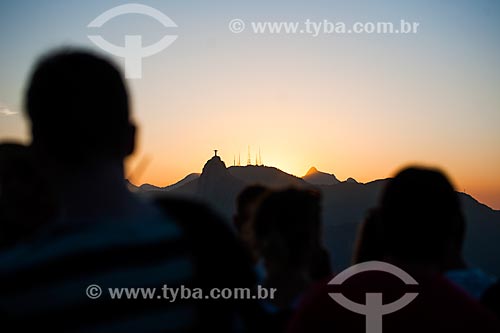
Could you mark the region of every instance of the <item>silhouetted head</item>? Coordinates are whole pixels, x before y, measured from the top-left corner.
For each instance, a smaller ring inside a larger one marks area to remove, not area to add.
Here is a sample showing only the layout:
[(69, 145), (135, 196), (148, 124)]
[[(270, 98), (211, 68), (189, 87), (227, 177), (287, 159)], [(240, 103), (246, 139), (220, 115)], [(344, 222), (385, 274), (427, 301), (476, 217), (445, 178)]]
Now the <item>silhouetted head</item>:
[(40, 172), (32, 156), (30, 149), (22, 145), (14, 143), (2, 143), (0, 146), (0, 248), (11, 246), (23, 240), (27, 239), (39, 231), (55, 214), (55, 203), (48, 185), (43, 176)]
[(263, 195), (267, 193), (268, 189), (261, 185), (253, 185), (247, 187), (241, 191), (237, 197), (236, 202), (236, 213), (234, 217), (234, 224), (237, 230), (239, 231), (253, 219), (258, 203)]
[(36, 65), (27, 89), (25, 101), (27, 110), (31, 123), (33, 146), (43, 156), (61, 162), (79, 163), (83, 161), (109, 159), (122, 159), (133, 151), (135, 130), (129, 119), (129, 103), (127, 91), (121, 73), (108, 60), (85, 51), (75, 50), (64, 50), (43, 56)]
[(254, 229), (259, 252), (263, 258), (268, 269), (272, 269), (270, 265), (290, 268), (304, 268), (309, 271), (309, 262), (319, 247), (321, 210), (320, 205), (321, 198), (319, 193), (311, 191), (294, 189), (289, 189), (272, 193), (263, 200), (256, 214)]
[(257, 262), (258, 256), (256, 249), (254, 231), (254, 220), (256, 211), (261, 200), (269, 191), (266, 187), (259, 185), (253, 185), (245, 188), (238, 196), (236, 200), (236, 212), (233, 219), (234, 225), (238, 233), (239, 237), (251, 255), (253, 261)]
[(385, 255), (393, 258), (404, 263), (439, 266), (443, 270), (445, 265), (449, 265), (449, 260), (458, 260), (457, 256), (461, 256), (461, 251), (465, 230), (465, 224), (458, 196), (447, 177), (440, 170), (412, 167), (399, 172), (394, 179), (390, 180), (383, 193), (380, 208), (380, 218), (382, 239)]

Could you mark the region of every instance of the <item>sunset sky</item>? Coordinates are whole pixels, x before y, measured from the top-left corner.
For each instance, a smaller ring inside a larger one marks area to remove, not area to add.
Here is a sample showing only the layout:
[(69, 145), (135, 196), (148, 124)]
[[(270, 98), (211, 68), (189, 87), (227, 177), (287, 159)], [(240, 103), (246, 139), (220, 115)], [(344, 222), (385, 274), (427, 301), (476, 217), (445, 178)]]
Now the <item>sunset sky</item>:
[[(166, 28), (157, 21), (144, 15), (126, 15), (114, 18), (96, 31), (86, 26), (101, 13), (126, 1), (59, 1), (0, 2), (0, 140), (17, 138), (29, 143), (29, 129), (22, 113), (23, 92), (31, 66), (39, 55), (55, 47), (80, 46), (107, 55), (86, 37), (96, 32), (116, 45), (124, 45), (124, 35), (142, 35), (144, 45), (153, 44), (167, 34), (179, 35), (177, 40), (164, 51), (143, 60), (143, 79), (127, 80), (131, 92), (134, 118), (139, 127), (137, 151), (127, 162), (129, 172), (137, 167), (143, 159), (151, 159), (146, 169), (132, 180), (137, 184), (148, 183), (165, 186), (201, 169), (216, 148), (227, 165), (232, 165), (234, 155), (246, 165), (247, 147), (251, 147), (253, 161), (260, 147), (263, 163), (298, 176), (304, 175), (311, 166), (335, 174), (341, 181), (350, 176), (362, 182), (388, 177), (404, 165), (415, 163), (441, 167), (450, 175), (459, 191), (465, 191), (496, 210), (500, 208), (500, 2), (488, 1), (268, 1), (140, 1), (165, 13), (177, 24), (178, 28)], [(420, 22), (417, 34), (324, 34), (314, 37), (308, 34), (256, 34), (251, 31), (250, 21), (292, 21), (303, 22), (308, 19), (315, 21), (347, 22), (387, 21), (399, 24), (400, 20)], [(246, 31), (236, 34), (227, 29), (229, 22), (237, 17), (247, 23)], [(97, 105), (87, 113), (97, 121), (102, 110)], [(123, 58), (111, 56), (122, 69)]]

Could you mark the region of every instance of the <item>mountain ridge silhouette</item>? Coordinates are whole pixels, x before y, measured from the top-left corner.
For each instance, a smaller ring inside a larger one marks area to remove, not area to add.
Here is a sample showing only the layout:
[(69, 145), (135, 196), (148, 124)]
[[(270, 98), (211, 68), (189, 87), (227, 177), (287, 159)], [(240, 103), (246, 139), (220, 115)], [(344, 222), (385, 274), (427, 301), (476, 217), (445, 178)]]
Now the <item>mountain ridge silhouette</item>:
[[(230, 220), (234, 214), (236, 197), (246, 186), (259, 184), (276, 189), (292, 186), (302, 188), (316, 189), (322, 193), (323, 199), (323, 219), (324, 241), (331, 254), (333, 267), (337, 270), (349, 266), (356, 235), (360, 223), (369, 209), (377, 205), (380, 193), (390, 178), (380, 179), (365, 183), (358, 183), (354, 179), (327, 185), (317, 185), (309, 183), (304, 179), (289, 174), (275, 167), (263, 166), (235, 166), (227, 167), (218, 155), (209, 160), (205, 165), (201, 174), (175, 187), (155, 188), (148, 188), (134, 187), (138, 193), (146, 195), (179, 196), (206, 202), (212, 206), (221, 215)], [(500, 246), (497, 241), (500, 237), (500, 211), (495, 210), (480, 202), (468, 194), (457, 192), (461, 201), (468, 225), (464, 251), (466, 258), (473, 266), (477, 266), (500, 277), (500, 266), (497, 261), (500, 256)]]
[(334, 174), (330, 174), (323, 172), (319, 171), (316, 167), (312, 166), (308, 171), (302, 178), (303, 179), (307, 182), (314, 185), (332, 185), (340, 183), (340, 182)]

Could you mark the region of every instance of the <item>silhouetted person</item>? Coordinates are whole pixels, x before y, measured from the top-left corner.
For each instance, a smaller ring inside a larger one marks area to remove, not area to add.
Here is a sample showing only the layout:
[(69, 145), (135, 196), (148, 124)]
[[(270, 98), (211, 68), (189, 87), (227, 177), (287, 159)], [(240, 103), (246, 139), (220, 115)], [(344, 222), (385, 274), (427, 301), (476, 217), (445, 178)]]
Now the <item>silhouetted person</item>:
[(463, 257), (463, 247), (466, 225), (458, 195), (449, 181), (444, 174), (437, 170), (416, 168), (409, 168), (398, 174), (388, 185), (383, 195), (380, 210), (380, 218), (383, 230), (381, 242), (383, 246), (384, 257), (408, 265), (413, 265), (421, 268), (425, 266), (429, 269), (446, 275), (453, 282), (474, 298), (478, 300), (486, 289), (496, 281), (478, 269), (468, 268)]
[[(269, 330), (274, 331), (284, 331), (289, 318), (295, 309), (303, 293), (315, 280), (311, 263), (323, 262), (315, 257), (323, 254), (320, 235), (321, 229), (321, 217), (320, 194), (315, 192), (295, 189), (289, 189), (269, 194), (260, 204), (255, 217), (255, 233), (257, 249), (263, 261), (266, 274), (263, 284), (268, 287), (276, 289), (275, 298), (262, 302), (269, 314)], [(329, 271), (329, 266), (325, 270)]]
[[(456, 267), (461, 264), (461, 249), (465, 227), (457, 195), (447, 178), (438, 170), (418, 168), (408, 168), (397, 174), (395, 178), (390, 180), (384, 190), (375, 214), (368, 218), (359, 241), (370, 243), (359, 245), (362, 250), (358, 255), (357, 261), (372, 260), (382, 260), (402, 268), (418, 282), (415, 292), (419, 294), (413, 301), (396, 312), (383, 316), (383, 331), (387, 333), (394, 332), (499, 332), (500, 324), (491, 313), (470, 297), (464, 290), (447, 279), (443, 274), (447, 269)], [(406, 286), (397, 278), (383, 272), (371, 271), (356, 274), (343, 283), (341, 289), (327, 285), (330, 278), (316, 285), (307, 293), (289, 328), (289, 332), (365, 332), (366, 317), (348, 310), (330, 298), (329, 293), (336, 291), (357, 303), (366, 304), (366, 294), (375, 292), (383, 294), (384, 304), (397, 300), (412, 287)], [(367, 253), (372, 249), (375, 253)]]
[(472, 297), (479, 300), (483, 292), (496, 281), (478, 268), (468, 268), (462, 254), (466, 226), (458, 196), (453, 187), (443, 174), (436, 170), (409, 168), (400, 173), (395, 179), (390, 182), (385, 191), (380, 208), (372, 211), (366, 221), (362, 224), (358, 238), (357, 252), (355, 262), (374, 260), (391, 260), (413, 266), (421, 267), (425, 266), (429, 269), (445, 274), (447, 278), (463, 289)]
[(449, 267), (463, 266), (463, 259), (461, 254), (465, 230), (465, 223), (458, 196), (450, 183), (442, 173), (436, 170), (417, 168), (409, 168), (402, 171), (393, 179), (389, 182), (383, 194), (380, 206), (380, 218), (383, 230), (382, 240), (384, 255), (396, 261), (445, 272)]
[[(189, 331), (198, 316), (195, 308), (181, 302), (174, 303), (164, 299), (134, 299), (111, 299), (108, 288), (132, 287), (161, 289), (164, 284), (174, 287), (192, 280), (193, 265), (189, 249), (183, 241), (181, 229), (152, 204), (139, 199), (128, 191), (124, 180), (123, 160), (134, 151), (135, 128), (130, 118), (128, 93), (121, 74), (109, 61), (85, 51), (63, 50), (43, 57), (35, 66), (25, 96), (26, 109), (31, 123), (32, 145), (39, 165), (48, 176), (55, 193), (60, 213), (41, 238), (27, 245), (17, 247), (0, 256), (0, 312), (13, 327), (9, 331), (25, 331), (29, 328), (50, 332), (94, 331), (120, 332), (157, 331)], [(101, 286), (102, 295), (96, 299), (96, 288), (86, 288), (94, 284)]]
[(270, 191), (266, 187), (259, 185), (253, 185), (245, 188), (238, 196), (236, 200), (236, 212), (233, 219), (233, 222), (239, 237), (244, 245), (248, 250), (255, 265), (258, 260), (258, 256), (255, 243), (254, 228), (254, 224), (255, 214), (262, 197)]
[[(212, 288), (248, 288), (255, 296), (257, 282), (253, 267), (253, 263), (245, 246), (241, 243), (227, 223), (204, 204), (184, 199), (168, 197), (160, 197), (155, 200), (167, 215), (175, 219), (184, 232), (185, 238), (191, 248), (194, 261), (194, 273), (193, 286), (204, 290), (207, 296)], [(262, 310), (256, 300), (251, 299), (236, 299), (198, 300), (193, 302), (203, 316), (199, 321), (200, 328), (204, 330), (214, 329), (218, 332), (232, 329), (236, 331), (235, 323), (240, 322), (247, 332), (255, 332), (266, 328), (259, 325), (262, 317)]]
[(0, 249), (8, 248), (21, 242), (30, 240), (54, 217), (56, 208), (50, 188), (37, 166), (29, 148), (23, 145), (15, 143), (0, 143)]

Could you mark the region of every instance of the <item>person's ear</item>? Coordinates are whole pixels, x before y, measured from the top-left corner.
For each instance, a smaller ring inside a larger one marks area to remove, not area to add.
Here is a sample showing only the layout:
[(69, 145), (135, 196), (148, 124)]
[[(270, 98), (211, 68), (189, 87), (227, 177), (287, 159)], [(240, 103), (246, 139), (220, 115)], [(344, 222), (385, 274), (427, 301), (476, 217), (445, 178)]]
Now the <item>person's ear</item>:
[(130, 123), (127, 128), (125, 135), (125, 140), (124, 144), (125, 152), (124, 150), (125, 156), (129, 156), (130, 155), (134, 152), (135, 148), (135, 144), (137, 128), (136, 127), (133, 123)]

